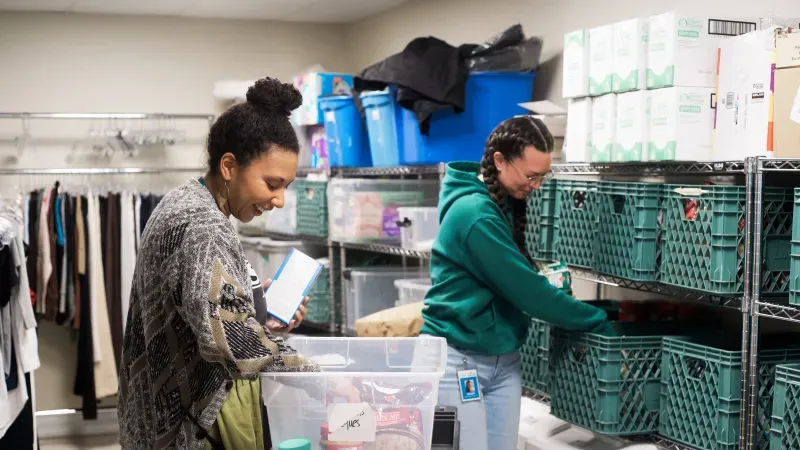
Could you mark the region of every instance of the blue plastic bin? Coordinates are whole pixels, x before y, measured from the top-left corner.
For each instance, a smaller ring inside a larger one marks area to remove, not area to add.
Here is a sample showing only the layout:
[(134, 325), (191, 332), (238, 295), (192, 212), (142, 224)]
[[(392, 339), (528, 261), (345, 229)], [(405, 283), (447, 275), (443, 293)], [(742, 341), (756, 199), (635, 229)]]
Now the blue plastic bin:
[(394, 100), (395, 91), (364, 92), (360, 97), (365, 113), (373, 166), (396, 166), (416, 163), (412, 161), (407, 161), (404, 156), (408, 154), (417, 154), (421, 145), (421, 137), (418, 125), (414, 117), (414, 113), (396, 104)]
[(324, 122), (328, 153), (331, 167), (371, 167), (371, 160), (369, 152), (365, 126), (351, 96), (334, 96), (320, 99), (319, 103), (324, 115)]
[[(403, 158), (409, 163), (426, 164), (455, 161), (479, 161), (482, 157), (486, 140), (493, 129), (503, 120), (519, 115), (531, 113), (517, 104), (531, 101), (535, 77), (535, 73), (514, 73), (488, 72), (471, 74), (467, 83), (465, 109), (463, 113), (457, 114), (451, 110), (438, 111), (432, 115), (428, 136), (422, 136), (422, 146), (418, 147), (416, 154), (413, 147), (405, 146)], [(410, 114), (403, 118), (416, 122), (414, 115)]]

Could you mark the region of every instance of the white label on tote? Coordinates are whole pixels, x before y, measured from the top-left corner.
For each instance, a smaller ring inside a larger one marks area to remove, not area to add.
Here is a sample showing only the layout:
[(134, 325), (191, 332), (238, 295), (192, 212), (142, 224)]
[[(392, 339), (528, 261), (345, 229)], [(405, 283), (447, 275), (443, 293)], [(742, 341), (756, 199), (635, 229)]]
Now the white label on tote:
[(325, 121), (333, 123), (335, 123), (335, 113), (332, 111), (328, 111), (326, 112), (325, 113)]
[(376, 414), (368, 403), (341, 403), (339, 404), (329, 404), (328, 409), (329, 441), (352, 442), (374, 442), (376, 433)]
[(378, 109), (372, 109), (371, 114), (371, 116), (372, 120), (376, 121), (380, 120), (380, 113)]

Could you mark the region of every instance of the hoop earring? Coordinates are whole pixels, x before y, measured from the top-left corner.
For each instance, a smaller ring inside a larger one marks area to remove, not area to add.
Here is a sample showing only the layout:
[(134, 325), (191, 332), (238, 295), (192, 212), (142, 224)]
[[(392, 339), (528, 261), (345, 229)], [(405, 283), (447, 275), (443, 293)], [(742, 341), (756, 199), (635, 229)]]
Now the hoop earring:
[(227, 202), (230, 196), (229, 187), (228, 189), (227, 180), (224, 185), (225, 185), (226, 192), (226, 196), (221, 195), (221, 193), (218, 194), (218, 201), (220, 209), (222, 209)]

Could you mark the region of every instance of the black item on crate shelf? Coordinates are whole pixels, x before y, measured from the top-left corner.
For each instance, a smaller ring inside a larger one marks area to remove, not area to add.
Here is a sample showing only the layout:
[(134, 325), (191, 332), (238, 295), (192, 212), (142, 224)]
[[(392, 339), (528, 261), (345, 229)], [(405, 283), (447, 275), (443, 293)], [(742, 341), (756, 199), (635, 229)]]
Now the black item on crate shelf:
[(538, 37), (526, 38), (522, 26), (516, 24), (478, 46), (471, 53), (467, 62), (470, 72), (490, 72), (494, 71), (515, 72), (532, 72), (537, 70), (544, 41)]
[(403, 107), (415, 113), (422, 135), (428, 135), (431, 115), (436, 111), (452, 108), (457, 114), (465, 111), (466, 84), (470, 72), (530, 72), (536, 70), (543, 41), (537, 38), (525, 39), (521, 25), (515, 25), (482, 44), (465, 44), (455, 47), (435, 37), (420, 37), (413, 40), (400, 52), (364, 69), (354, 80), (353, 98), (358, 108), (362, 110), (359, 98), (360, 92), (385, 90), (389, 85), (395, 87), (395, 100)]

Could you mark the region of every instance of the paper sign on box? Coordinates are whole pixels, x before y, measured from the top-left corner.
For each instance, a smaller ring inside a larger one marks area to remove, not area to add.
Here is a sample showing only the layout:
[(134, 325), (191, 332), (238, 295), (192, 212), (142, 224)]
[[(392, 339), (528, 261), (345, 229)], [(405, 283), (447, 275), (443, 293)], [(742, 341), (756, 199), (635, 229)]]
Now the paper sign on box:
[(338, 403), (328, 405), (328, 411), (329, 441), (348, 442), (374, 442), (376, 434), (376, 413), (368, 403)]

